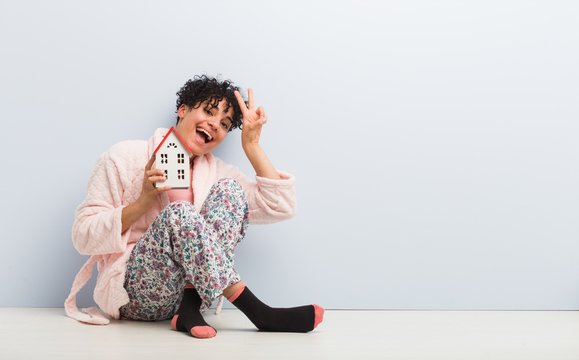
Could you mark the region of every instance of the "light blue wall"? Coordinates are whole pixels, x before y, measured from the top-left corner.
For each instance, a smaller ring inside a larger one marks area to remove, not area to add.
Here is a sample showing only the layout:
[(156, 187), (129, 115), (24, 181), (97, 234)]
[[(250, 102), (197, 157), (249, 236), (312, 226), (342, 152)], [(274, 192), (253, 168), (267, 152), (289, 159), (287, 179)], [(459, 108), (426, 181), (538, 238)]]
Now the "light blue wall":
[[(156, 127), (173, 125), (175, 93), (187, 78), (202, 73), (230, 78), (243, 87), (255, 87), (257, 102), (265, 106), (270, 119), (263, 133), (263, 145), (277, 167), (297, 175), (298, 215), (288, 222), (252, 228), (238, 250), (238, 268), (255, 293), (276, 306), (315, 302), (330, 308), (431, 309), (579, 309), (579, 106), (579, 37), (579, 5), (572, 1), (491, 0), (482, 2), (441, 0), (279, 2), (269, 1), (60, 1), (0, 1), (0, 116), (4, 130), (2, 145), (3, 158), (0, 275), (3, 287), (0, 306), (61, 306), (76, 272), (85, 259), (72, 249), (70, 233), (74, 210), (84, 196), (88, 177), (99, 155), (119, 140), (147, 138)], [(237, 131), (218, 152), (221, 157), (251, 172), (241, 151)], [(82, 306), (90, 303), (91, 288), (78, 299)]]

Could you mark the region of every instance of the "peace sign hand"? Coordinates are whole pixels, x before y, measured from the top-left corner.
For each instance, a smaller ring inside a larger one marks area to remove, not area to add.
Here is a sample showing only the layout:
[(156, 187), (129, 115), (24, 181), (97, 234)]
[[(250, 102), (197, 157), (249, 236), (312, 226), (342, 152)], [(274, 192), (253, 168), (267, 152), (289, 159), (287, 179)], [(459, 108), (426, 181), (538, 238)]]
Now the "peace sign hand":
[(259, 141), (262, 127), (267, 121), (267, 117), (264, 108), (260, 106), (257, 109), (254, 104), (253, 88), (248, 88), (248, 103), (246, 104), (238, 91), (234, 92), (241, 110), (243, 118), (242, 135), (242, 146), (245, 148), (257, 145), (259, 145)]

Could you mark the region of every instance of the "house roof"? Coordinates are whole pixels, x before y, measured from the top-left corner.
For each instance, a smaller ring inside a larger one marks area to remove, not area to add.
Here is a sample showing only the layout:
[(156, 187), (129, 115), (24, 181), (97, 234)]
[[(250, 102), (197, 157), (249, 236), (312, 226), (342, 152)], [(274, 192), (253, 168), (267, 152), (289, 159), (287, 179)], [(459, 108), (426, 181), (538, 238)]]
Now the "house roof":
[(188, 153), (191, 156), (192, 152), (181, 137), (174, 127), (171, 127), (168, 131), (155, 150), (153, 154), (156, 154), (166, 140), (169, 136), (172, 131), (176, 136), (180, 142), (181, 144)]

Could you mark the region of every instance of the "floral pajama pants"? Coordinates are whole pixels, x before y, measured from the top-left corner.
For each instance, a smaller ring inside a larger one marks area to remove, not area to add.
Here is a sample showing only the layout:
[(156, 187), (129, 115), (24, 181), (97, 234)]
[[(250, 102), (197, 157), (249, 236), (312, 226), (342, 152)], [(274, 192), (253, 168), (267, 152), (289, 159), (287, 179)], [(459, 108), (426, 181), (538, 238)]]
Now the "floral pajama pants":
[(170, 319), (180, 306), (184, 288), (187, 283), (193, 284), (202, 299), (202, 310), (207, 309), (215, 298), (222, 294), (224, 289), (241, 280), (234, 267), (234, 251), (237, 244), (244, 236), (248, 221), (248, 206), (243, 190), (237, 181), (230, 179), (220, 179), (212, 188), (199, 213), (198, 214), (191, 203), (184, 201), (173, 202), (163, 209), (136, 244), (128, 261), (124, 286), (129, 296), (130, 302), (120, 308), (121, 317), (126, 319), (151, 321)]

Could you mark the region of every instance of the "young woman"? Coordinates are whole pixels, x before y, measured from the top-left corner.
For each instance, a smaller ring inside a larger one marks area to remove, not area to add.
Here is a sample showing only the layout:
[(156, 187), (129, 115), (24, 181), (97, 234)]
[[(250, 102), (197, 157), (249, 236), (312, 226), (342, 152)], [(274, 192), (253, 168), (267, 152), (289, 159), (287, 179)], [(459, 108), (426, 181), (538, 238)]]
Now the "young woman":
[[(188, 190), (179, 190), (159, 185), (165, 180), (164, 171), (155, 168), (154, 151), (169, 129), (160, 128), (148, 141), (125, 141), (112, 146), (100, 159), (90, 179), (86, 199), (78, 206), (73, 227), (73, 244), (80, 253), (91, 256), (77, 276), (65, 304), (66, 314), (82, 322), (94, 324), (108, 324), (109, 318), (153, 321), (171, 319), (172, 329), (186, 332), (197, 338), (209, 338), (216, 335), (216, 330), (205, 322), (201, 314), (218, 296), (223, 295), (246, 315), (258, 329), (265, 331), (310, 332), (322, 321), (324, 311), (318, 304), (289, 308), (272, 308), (261, 302), (241, 280), (234, 267), (235, 246), (243, 237), (248, 223), (270, 223), (292, 217), (295, 206), (294, 178), (290, 175), (276, 170), (259, 144), (261, 130), (267, 119), (264, 109), (255, 105), (253, 91), (249, 88), (247, 104), (233, 83), (204, 76), (198, 76), (184, 84), (178, 93), (176, 133), (193, 154), (190, 159), (191, 185)], [(248, 179), (235, 167), (225, 163), (211, 154), (234, 128), (242, 128), (242, 147), (255, 171), (255, 180)], [(76, 306), (76, 294), (90, 278), (94, 264), (98, 264), (99, 272), (93, 298), (100, 309), (94, 308), (79, 310)]]

